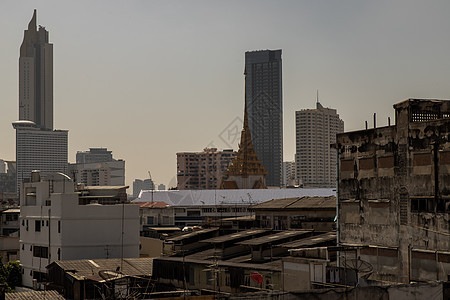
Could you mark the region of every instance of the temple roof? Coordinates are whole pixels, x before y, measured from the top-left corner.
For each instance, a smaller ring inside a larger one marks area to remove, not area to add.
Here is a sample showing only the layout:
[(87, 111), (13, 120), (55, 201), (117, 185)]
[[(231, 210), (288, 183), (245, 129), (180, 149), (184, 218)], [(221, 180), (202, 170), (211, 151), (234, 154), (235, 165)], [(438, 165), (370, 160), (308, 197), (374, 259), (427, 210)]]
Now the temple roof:
[(244, 117), (244, 121), (243, 128), (241, 134), (241, 140), (239, 144), (239, 149), (234, 159), (231, 163), (228, 169), (225, 173), (225, 175), (232, 176), (263, 175), (267, 175), (269, 173), (264, 167), (258, 158), (253, 146), (250, 129), (248, 123), (247, 104), (245, 101)]

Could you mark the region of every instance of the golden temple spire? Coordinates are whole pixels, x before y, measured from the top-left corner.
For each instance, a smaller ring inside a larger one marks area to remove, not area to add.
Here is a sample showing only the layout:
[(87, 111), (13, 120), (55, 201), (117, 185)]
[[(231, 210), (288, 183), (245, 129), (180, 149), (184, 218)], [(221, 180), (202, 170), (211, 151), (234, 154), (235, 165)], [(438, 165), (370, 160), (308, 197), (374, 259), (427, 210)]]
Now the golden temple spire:
[[(232, 176), (238, 176), (259, 175), (264, 176), (268, 174), (264, 167), (258, 158), (253, 146), (250, 129), (248, 124), (247, 101), (246, 92), (245, 90), (244, 113), (243, 128), (241, 134), (241, 138), (238, 151), (235, 158), (231, 163), (228, 169), (225, 173), (225, 175)], [(246, 72), (244, 69), (245, 81), (246, 79)]]

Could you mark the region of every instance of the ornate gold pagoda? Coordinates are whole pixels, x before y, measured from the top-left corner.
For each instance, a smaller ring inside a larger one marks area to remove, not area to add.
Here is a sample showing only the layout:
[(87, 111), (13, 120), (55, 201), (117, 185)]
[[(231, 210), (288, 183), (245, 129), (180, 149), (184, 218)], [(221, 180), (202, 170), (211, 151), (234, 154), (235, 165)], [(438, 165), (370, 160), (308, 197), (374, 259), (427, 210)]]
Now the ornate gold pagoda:
[(244, 122), (238, 151), (235, 158), (231, 163), (228, 170), (223, 174), (228, 177), (225, 181), (223, 178), (220, 187), (222, 189), (263, 189), (267, 188), (265, 184), (265, 177), (268, 173), (258, 158), (253, 146), (250, 130), (248, 124), (247, 105), (245, 102), (244, 117)]

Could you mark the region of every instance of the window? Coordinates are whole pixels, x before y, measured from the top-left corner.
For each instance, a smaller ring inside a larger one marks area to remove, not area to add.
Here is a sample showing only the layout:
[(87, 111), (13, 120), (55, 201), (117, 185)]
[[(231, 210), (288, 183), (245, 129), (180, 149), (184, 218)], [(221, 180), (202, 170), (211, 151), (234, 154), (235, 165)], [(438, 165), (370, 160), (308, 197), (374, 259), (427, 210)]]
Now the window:
[(48, 247), (36, 246), (34, 246), (33, 249), (33, 256), (36, 257), (44, 258), (48, 258)]
[(147, 224), (152, 225), (154, 224), (154, 217), (152, 216), (147, 216)]
[(58, 221), (58, 233), (61, 233), (61, 221)]
[(40, 220), (36, 220), (35, 223), (35, 232), (40, 232), (41, 230), (41, 224)]

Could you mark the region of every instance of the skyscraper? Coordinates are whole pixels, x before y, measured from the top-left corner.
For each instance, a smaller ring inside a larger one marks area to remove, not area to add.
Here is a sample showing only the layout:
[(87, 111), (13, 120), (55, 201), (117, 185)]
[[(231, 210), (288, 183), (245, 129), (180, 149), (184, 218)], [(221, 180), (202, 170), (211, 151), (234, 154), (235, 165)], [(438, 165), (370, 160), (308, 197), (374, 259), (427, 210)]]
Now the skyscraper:
[(19, 67), (19, 119), (33, 121), (38, 128), (53, 129), (53, 45), (49, 43), (49, 38), (48, 31), (40, 25), (37, 31), (36, 10), (34, 10), (33, 16), (28, 25), (28, 29), (24, 33), (24, 38), (20, 48)]
[(261, 161), (265, 169), (269, 172), (266, 178), (266, 185), (280, 187), (282, 183), (283, 141), (282, 91), (282, 69), (281, 50), (262, 50), (260, 51), (245, 52), (245, 83), (246, 102), (248, 117), (248, 121), (253, 143), (257, 156)]
[(26, 31), (20, 48), (19, 67), (19, 116), (20, 120), (13, 123), (16, 134), (17, 192), (24, 179), (30, 178), (31, 170), (40, 170), (44, 177), (49, 173), (58, 172), (67, 173), (68, 163), (68, 130), (53, 130), (53, 45), (48, 42), (48, 31), (43, 27), (36, 28), (36, 9)]
[(17, 191), (23, 181), (31, 176), (31, 171), (39, 169), (44, 177), (50, 173), (56, 172), (67, 173), (68, 167), (68, 130), (46, 130), (38, 127), (32, 121), (17, 121), (12, 124), (16, 131), (16, 154), (17, 176)]
[(295, 157), (296, 167), (296, 179), (305, 187), (336, 187), (336, 150), (329, 146), (336, 142), (336, 134), (344, 132), (344, 123), (339, 117), (335, 109), (325, 108), (317, 101), (315, 109), (307, 109), (296, 112), (296, 153)]

